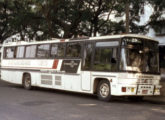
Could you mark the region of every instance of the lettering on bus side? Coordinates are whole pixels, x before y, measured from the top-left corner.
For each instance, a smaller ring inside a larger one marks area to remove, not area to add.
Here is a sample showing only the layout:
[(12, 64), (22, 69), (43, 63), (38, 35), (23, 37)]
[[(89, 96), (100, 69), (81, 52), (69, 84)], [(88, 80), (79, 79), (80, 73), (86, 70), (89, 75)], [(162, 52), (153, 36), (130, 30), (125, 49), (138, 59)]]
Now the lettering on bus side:
[(80, 60), (63, 60), (61, 68), (61, 71), (65, 71), (67, 73), (77, 73), (78, 68), (80, 63)]

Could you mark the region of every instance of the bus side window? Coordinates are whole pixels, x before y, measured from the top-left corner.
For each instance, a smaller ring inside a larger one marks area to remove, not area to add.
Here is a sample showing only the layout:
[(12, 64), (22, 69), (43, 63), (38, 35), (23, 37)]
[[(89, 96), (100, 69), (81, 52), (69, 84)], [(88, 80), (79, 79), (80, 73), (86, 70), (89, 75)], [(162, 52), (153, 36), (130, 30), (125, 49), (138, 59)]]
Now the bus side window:
[(5, 48), (5, 50), (4, 57), (7, 58), (14, 58), (15, 51), (15, 47), (7, 47), (9, 48)]
[(23, 58), (24, 56), (25, 47), (23, 46), (19, 46), (18, 48), (17, 46), (16, 54), (16, 58)]
[(87, 43), (84, 45), (83, 58), (82, 69), (85, 70), (90, 70), (91, 66), (92, 55), (93, 51), (93, 44), (91, 43)]
[(96, 48), (95, 53), (94, 62), (93, 69), (96, 70), (102, 70), (115, 71), (117, 68), (117, 48)]
[(67, 57), (71, 57), (76, 58), (81, 57), (81, 44), (79, 43), (69, 43), (67, 44), (66, 55)]
[(37, 46), (35, 45), (29, 45), (31, 46), (26, 46), (25, 58), (35, 58), (36, 56), (36, 50)]
[(49, 56), (50, 50), (49, 52), (50, 48), (50, 44), (45, 44), (41, 45), (38, 45), (37, 54), (37, 58), (49, 58)]
[(61, 44), (57, 43), (59, 44), (52, 44), (51, 49), (51, 55), (50, 53), (51, 58), (60, 57), (64, 57), (65, 53), (64, 49), (65, 51), (65, 44)]

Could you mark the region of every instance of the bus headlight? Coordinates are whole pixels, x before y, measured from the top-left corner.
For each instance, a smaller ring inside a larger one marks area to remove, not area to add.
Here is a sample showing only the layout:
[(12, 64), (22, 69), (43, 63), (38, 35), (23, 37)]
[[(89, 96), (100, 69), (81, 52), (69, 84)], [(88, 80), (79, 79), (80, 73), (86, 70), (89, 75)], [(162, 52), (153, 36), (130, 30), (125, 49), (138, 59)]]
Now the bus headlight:
[(154, 94), (159, 94), (160, 92), (160, 88), (155, 88), (154, 90)]
[(160, 95), (160, 90), (162, 86), (160, 84), (159, 86), (155, 86), (154, 93), (154, 95)]

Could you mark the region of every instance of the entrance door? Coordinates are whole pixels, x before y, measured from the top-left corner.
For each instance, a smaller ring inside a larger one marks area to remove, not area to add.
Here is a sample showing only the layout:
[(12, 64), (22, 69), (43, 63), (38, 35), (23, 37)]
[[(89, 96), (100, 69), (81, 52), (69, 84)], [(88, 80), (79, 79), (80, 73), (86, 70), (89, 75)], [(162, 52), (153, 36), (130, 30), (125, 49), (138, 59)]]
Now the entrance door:
[(92, 56), (93, 48), (93, 44), (91, 43), (85, 43), (84, 48), (83, 54), (82, 67), (81, 79), (82, 83), (81, 81), (82, 85), (81, 83), (82, 90), (89, 91), (91, 90), (91, 73), (90, 69), (91, 69)]

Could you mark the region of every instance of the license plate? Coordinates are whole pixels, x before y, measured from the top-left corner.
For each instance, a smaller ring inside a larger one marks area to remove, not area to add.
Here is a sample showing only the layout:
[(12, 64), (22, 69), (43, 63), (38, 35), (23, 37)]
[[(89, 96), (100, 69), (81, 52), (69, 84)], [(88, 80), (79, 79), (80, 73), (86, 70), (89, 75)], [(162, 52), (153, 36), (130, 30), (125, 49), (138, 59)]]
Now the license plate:
[(142, 90), (142, 94), (147, 94), (148, 92), (148, 90)]

